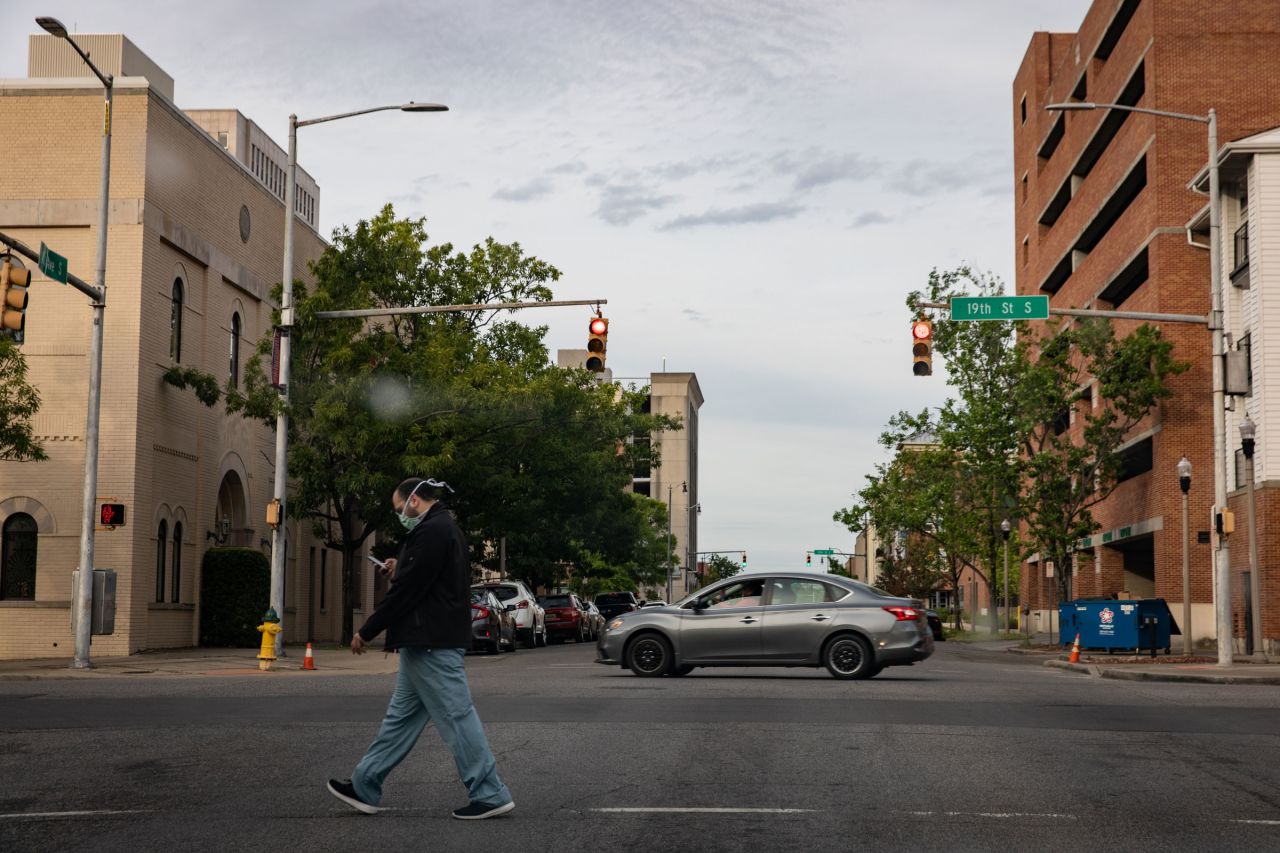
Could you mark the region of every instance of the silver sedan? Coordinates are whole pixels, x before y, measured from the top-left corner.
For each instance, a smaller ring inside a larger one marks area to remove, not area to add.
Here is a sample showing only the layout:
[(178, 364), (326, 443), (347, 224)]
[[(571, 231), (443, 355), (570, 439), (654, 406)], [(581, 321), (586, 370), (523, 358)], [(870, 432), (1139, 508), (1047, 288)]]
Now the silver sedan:
[(762, 572), (738, 575), (709, 586), (672, 605), (638, 610), (610, 620), (598, 642), (598, 663), (623, 666), (639, 676), (685, 675), (700, 666), (790, 666), (824, 667), (837, 679), (871, 678), (887, 666), (908, 665), (929, 658), (935, 646), (921, 601), (896, 597), (862, 583), (841, 576), (808, 572)]

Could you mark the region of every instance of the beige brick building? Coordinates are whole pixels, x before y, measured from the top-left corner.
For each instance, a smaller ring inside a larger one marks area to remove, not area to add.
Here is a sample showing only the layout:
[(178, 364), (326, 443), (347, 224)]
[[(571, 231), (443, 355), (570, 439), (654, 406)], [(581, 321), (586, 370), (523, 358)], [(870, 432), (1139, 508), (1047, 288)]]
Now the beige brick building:
[[(164, 384), (161, 376), (174, 364), (200, 369), (224, 381), (238, 376), (258, 340), (272, 328), (270, 288), (280, 279), (285, 154), (260, 128), (234, 110), (183, 111), (174, 105), (172, 80), (122, 35), (75, 36), (107, 71), (120, 75), (115, 80), (98, 496), (128, 505), (127, 525), (96, 533), (96, 564), (118, 571), (115, 633), (93, 638), (94, 656), (126, 654), (141, 649), (195, 645), (198, 635), (202, 554), (217, 541), (269, 551), (264, 509), (272, 490), (274, 430), (201, 404), (192, 393)], [(71, 572), (78, 563), (91, 309), (82, 294), (35, 274), (30, 295), (24, 351), (43, 405), (33, 424), (51, 459), (40, 463), (0, 462), (0, 528), (3, 532), (3, 561), (0, 565), (0, 658), (72, 655), (69, 610)], [(29, 78), (0, 81), (0, 119), (8, 129), (0, 180), (0, 229), (33, 247), (43, 242), (69, 259), (70, 272), (92, 282), (94, 275), (103, 102), (100, 84), (60, 39), (32, 35)], [(335, 639), (340, 629), (340, 561), (291, 523), (286, 583), (287, 640)], [(302, 278), (325, 245), (316, 231), (319, 197), (316, 183), (299, 169), (298, 218), (295, 225), (296, 276)]]

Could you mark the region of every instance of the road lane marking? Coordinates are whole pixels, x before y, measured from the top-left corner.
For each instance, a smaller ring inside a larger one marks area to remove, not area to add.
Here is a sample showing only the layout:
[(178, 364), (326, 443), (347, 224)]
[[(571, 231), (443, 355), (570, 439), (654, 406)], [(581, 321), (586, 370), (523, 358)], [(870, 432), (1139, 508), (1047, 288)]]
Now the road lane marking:
[(779, 808), (745, 808), (723, 807), (618, 807), (614, 808), (593, 808), (588, 811), (600, 813), (635, 814), (787, 814), (814, 813), (818, 811), (813, 809)]
[(997, 819), (1026, 818), (1044, 818), (1068, 820), (1074, 820), (1078, 817), (1073, 815), (1054, 813), (1023, 813), (1015, 812), (1005, 813), (981, 812), (940, 811), (908, 811), (901, 814), (920, 817), (942, 816), (949, 817), (973, 817)]
[(1272, 819), (1233, 819), (1229, 822), (1240, 824), (1271, 826), (1280, 826), (1280, 820)]
[(70, 817), (103, 816), (138, 814), (147, 813), (151, 810), (79, 810), (77, 811), (22, 813), (0, 814), (0, 820), (21, 819), (40, 819)]

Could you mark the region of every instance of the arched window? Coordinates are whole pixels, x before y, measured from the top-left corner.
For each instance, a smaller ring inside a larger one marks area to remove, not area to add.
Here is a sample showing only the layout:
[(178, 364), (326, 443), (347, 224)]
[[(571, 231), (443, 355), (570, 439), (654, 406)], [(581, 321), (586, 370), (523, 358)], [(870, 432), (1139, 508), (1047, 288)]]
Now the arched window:
[(171, 322), (170, 357), (176, 362), (181, 362), (182, 328), (184, 297), (184, 286), (181, 278), (174, 278), (171, 294)]
[(172, 542), (172, 568), (171, 603), (180, 603), (181, 587), (181, 571), (183, 526), (181, 522), (175, 522), (173, 529)]
[(231, 322), (230, 357), (230, 366), (229, 379), (231, 387), (238, 387), (241, 326), (241, 318), (237, 311), (233, 316)]
[(156, 564), (156, 585), (155, 602), (164, 602), (168, 528), (167, 521), (161, 520), (159, 524), (157, 535)]
[(0, 546), (0, 599), (15, 600), (34, 600), (38, 535), (38, 527), (34, 518), (26, 513), (14, 513), (4, 521)]

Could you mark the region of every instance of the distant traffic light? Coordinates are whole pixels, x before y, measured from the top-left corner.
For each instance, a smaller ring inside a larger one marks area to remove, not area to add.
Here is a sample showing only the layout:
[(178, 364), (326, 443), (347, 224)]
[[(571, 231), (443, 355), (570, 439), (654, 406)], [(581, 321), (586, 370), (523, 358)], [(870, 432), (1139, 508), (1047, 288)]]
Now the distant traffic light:
[(30, 281), (30, 273), (17, 258), (7, 255), (0, 262), (0, 333), (10, 334), (18, 343), (23, 343), (25, 322), (25, 314), (28, 302), (27, 288)]
[(742, 552), (741, 563), (742, 568), (745, 569), (747, 566), (747, 552)]
[(608, 329), (609, 321), (601, 316), (593, 317), (589, 324), (588, 355), (585, 366), (588, 371), (599, 373), (605, 371)]
[(812, 561), (812, 556), (810, 552), (806, 552), (805, 554), (806, 566), (811, 565)]
[(925, 320), (917, 320), (912, 325), (913, 349), (913, 374), (917, 376), (930, 376), (932, 372), (932, 323)]

